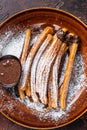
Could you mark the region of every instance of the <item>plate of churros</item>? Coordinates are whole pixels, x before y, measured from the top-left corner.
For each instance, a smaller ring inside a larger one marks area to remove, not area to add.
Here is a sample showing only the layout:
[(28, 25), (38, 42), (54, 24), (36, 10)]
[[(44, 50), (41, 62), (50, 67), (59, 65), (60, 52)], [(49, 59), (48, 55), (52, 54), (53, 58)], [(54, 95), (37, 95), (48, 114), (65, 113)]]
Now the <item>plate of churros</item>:
[(35, 8), (33, 9), (28, 9), (18, 13), (10, 17), (0, 24), (0, 110), (2, 114), (10, 120), (18, 124), (28, 128), (39, 129), (49, 129), (58, 128), (68, 124), (79, 118), (81, 115), (87, 111), (87, 26), (80, 20), (71, 14), (67, 12), (61, 10), (49, 8)]

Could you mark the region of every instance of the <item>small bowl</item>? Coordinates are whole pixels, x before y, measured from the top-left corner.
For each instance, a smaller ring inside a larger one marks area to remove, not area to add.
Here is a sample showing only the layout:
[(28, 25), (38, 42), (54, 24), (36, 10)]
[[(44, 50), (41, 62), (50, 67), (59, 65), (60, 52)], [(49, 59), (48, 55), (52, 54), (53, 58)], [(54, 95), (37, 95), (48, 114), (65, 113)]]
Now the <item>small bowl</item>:
[[(1, 61), (5, 61), (5, 62), (2, 62), (2, 64), (3, 64), (4, 68), (7, 68), (7, 71), (5, 71), (5, 73), (9, 73), (9, 72), (12, 72), (12, 73), (10, 73), (12, 75), (13, 78), (15, 77), (13, 76), (13, 71), (16, 72), (16, 73), (19, 72), (19, 76), (17, 76), (19, 78), (15, 81), (15, 79), (13, 79), (14, 82), (13, 83), (6, 83), (6, 82), (5, 83), (1, 81), (0, 81), (0, 84), (2, 87), (9, 88), (16, 86), (18, 83), (19, 81), (21, 76), (21, 72), (22, 72), (22, 67), (19, 59), (16, 57), (12, 55), (5, 55), (5, 56), (3, 56), (0, 58), (0, 63)], [(15, 71), (12, 68), (14, 64), (14, 62), (16, 63), (17, 62), (18, 64), (15, 64), (20, 66), (17, 68), (17, 71)], [(10, 66), (9, 72), (8, 72), (8, 68), (7, 67), (9, 67)], [(19, 68), (21, 69), (18, 71)], [(9, 61), (11, 59), (10, 63)], [(10, 82), (10, 81), (7, 81), (7, 82)], [(4, 72), (2, 74), (4, 74)], [(1, 75), (4, 76), (4, 75)], [(6, 76), (5, 79), (6, 79)], [(6, 60), (8, 60), (6, 61)], [(15, 61), (14, 61), (15, 60)], [(4, 64), (3, 64), (4, 63)], [(11, 69), (11, 70), (10, 70)], [(4, 71), (4, 70), (3, 70)], [(15, 74), (14, 74), (15, 75)], [(7, 75), (6, 75), (7, 76)], [(7, 77), (8, 78), (8, 77)], [(9, 79), (10, 80), (10, 79)]]

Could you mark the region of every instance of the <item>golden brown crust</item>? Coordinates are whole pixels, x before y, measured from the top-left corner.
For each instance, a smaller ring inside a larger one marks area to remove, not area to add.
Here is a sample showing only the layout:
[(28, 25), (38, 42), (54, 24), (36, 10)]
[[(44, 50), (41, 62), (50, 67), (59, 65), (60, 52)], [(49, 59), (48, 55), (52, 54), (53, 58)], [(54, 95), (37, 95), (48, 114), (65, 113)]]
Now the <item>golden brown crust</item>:
[(66, 101), (68, 90), (68, 88), (70, 80), (72, 70), (75, 57), (77, 51), (78, 45), (77, 43), (73, 43), (71, 46), (70, 55), (69, 54), (68, 64), (67, 65), (65, 74), (63, 83), (60, 90), (60, 100), (61, 108), (64, 110), (66, 107)]
[(49, 82), (50, 82), (48, 88), (48, 101), (49, 99), (48, 106), (50, 108), (56, 108), (57, 110), (58, 106), (58, 87), (59, 89), (58, 82), (58, 73), (61, 59), (63, 55), (66, 50), (67, 46), (66, 43), (62, 43), (62, 44), (59, 51), (58, 52), (57, 56), (54, 63), (51, 74), (50, 73), (50, 77)]
[[(30, 44), (31, 31), (30, 29), (27, 29), (26, 32), (24, 43), (21, 57), (20, 62), (21, 60), (22, 68), (23, 68), (25, 62), (27, 57), (28, 51), (29, 45), (30, 47), (29, 42)], [(21, 88), (21, 79), (18, 86), (18, 88), (19, 94), (21, 99), (24, 99), (25, 98), (25, 94), (23, 90), (19, 89)]]
[(39, 71), (38, 75), (39, 74), (38, 78), (39, 76), (38, 84), (36, 85), (38, 85), (40, 89), (39, 88), (39, 93), (40, 99), (43, 104), (47, 104), (47, 86), (49, 78), (50, 69), (56, 57), (58, 51), (61, 44), (61, 42), (59, 43), (58, 39), (56, 33), (53, 38), (53, 41), (50, 46), (49, 49), (48, 48), (46, 55), (45, 53), (42, 59), (43, 60), (42, 67), (39, 62), (39, 68), (38, 66)]
[[(30, 73), (31, 67), (34, 57), (36, 54), (39, 48), (47, 36), (47, 34), (52, 34), (53, 32), (53, 28), (49, 27), (46, 27), (41, 33), (38, 37), (36, 41), (32, 47), (28, 55), (23, 69), (24, 69), (22, 75), (22, 80), (20, 85), (20, 89), (23, 91), (27, 90), (26, 89), (27, 83), (27, 81), (29, 81), (28, 88), (30, 91)], [(38, 98), (36, 94), (35, 99), (37, 102), (38, 100)]]
[(36, 83), (36, 72), (38, 63), (40, 59), (40, 58), (46, 49), (49, 45), (52, 39), (52, 35), (50, 34), (48, 34), (47, 37), (39, 49), (34, 59), (31, 69), (31, 96), (34, 102), (35, 102), (35, 93), (37, 92)]

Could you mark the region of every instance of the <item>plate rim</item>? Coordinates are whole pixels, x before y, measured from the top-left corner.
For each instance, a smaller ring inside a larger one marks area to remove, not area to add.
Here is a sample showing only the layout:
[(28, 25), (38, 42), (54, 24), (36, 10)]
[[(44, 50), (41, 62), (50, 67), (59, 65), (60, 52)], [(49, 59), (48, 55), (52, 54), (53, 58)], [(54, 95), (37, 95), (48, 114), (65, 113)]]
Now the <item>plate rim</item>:
[[(76, 16), (68, 12), (61, 9), (48, 7), (36, 7), (34, 8), (28, 8), (21, 11), (17, 12), (10, 16), (0, 23), (0, 27), (2, 27), (6, 22), (15, 17), (18, 15), (19, 15), (28, 11), (35, 11), (36, 9), (36, 11), (40, 9), (47, 10), (56, 11), (69, 15), (67, 16), (71, 16), (74, 20), (77, 20), (80, 24), (86, 28), (87, 28), (87, 25), (80, 19)], [(4, 112), (0, 110), (0, 113), (9, 120), (13, 122), (18, 125), (28, 128), (39, 129), (53, 129), (62, 127), (67, 125), (73, 122), (79, 118), (84, 114), (87, 112), (87, 107), (84, 111), (83, 109), (83, 112), (79, 115), (75, 117), (75, 118), (68, 122), (64, 124), (62, 124), (58, 126), (46, 128), (42, 127), (44, 128), (40, 127), (42, 128), (38, 127), (32, 127), (18, 122), (13, 119), (5, 114)]]
[(46, 128), (42, 127), (41, 128), (39, 127), (33, 127), (26, 125), (23, 124), (16, 121), (10, 117), (5, 114), (4, 112), (0, 111), (2, 115), (8, 119), (9, 120), (16, 124), (26, 128), (37, 129), (43, 129), (41, 130), (46, 129), (46, 130), (49, 129), (47, 130), (53, 129), (60, 128), (68, 125), (72, 123), (78, 119), (82, 116), (87, 112), (87, 110), (86, 110), (84, 111), (80, 114), (80, 115), (68, 122), (64, 124), (62, 124), (58, 126)]
[(21, 11), (16, 12), (10, 16), (0, 23), (0, 26), (4, 26), (2, 25), (4, 24), (9, 20), (18, 15), (27, 11), (31, 11), (41, 9), (49, 10), (49, 9), (54, 11), (58, 11), (59, 12), (64, 13), (72, 17), (79, 22), (81, 23), (79, 24), (81, 24), (85, 27), (87, 28), (87, 26), (81, 19), (69, 12), (61, 9), (48, 7), (36, 7), (34, 8), (28, 8)]

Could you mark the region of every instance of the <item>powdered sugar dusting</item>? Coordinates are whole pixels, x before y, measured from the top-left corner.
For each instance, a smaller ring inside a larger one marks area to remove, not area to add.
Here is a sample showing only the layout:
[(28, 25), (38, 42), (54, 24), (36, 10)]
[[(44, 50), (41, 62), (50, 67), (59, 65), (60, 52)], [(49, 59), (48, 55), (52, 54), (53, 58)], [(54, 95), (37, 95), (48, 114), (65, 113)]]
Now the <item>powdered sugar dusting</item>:
[[(24, 43), (24, 37), (25, 35), (22, 33), (20, 35), (15, 36), (11, 38), (11, 39), (9, 38), (9, 40), (7, 42), (5, 46), (5, 48), (2, 48), (2, 55), (13, 55), (19, 58), (21, 54), (22, 48), (23, 47), (23, 43)], [(8, 37), (5, 38), (5, 40), (7, 39)], [(10, 32), (11, 33), (11, 32)], [(11, 34), (12, 35), (12, 34)], [(2, 41), (1, 41), (2, 42)], [(4, 42), (5, 42), (5, 41)], [(3, 44), (2, 44), (3, 45)]]
[(86, 77), (86, 75), (84, 73), (85, 65), (83, 61), (83, 59), (80, 53), (78, 52), (76, 56), (73, 68), (71, 80), (69, 86), (68, 98), (67, 101), (70, 102), (71, 102), (72, 98), (72, 96), (73, 98), (75, 94), (76, 96), (75, 92), (76, 94), (79, 90), (80, 92), (80, 88), (81, 90), (84, 85), (86, 88), (86, 81), (85, 83)]
[[(66, 116), (68, 116), (67, 113), (67, 112), (71, 110), (71, 107), (79, 97), (80, 96), (80, 92), (83, 91), (84, 87), (87, 87), (87, 83), (85, 82), (86, 78), (84, 71), (86, 65), (84, 64), (82, 55), (81, 55), (79, 51), (76, 56), (73, 68), (71, 80), (69, 86), (69, 90), (67, 100), (67, 106), (66, 111), (64, 111), (59, 108), (57, 110), (53, 109), (50, 109), (50, 110), (46, 108), (43, 104), (39, 102), (40, 103), (35, 103), (29, 100), (30, 99), (26, 96), (25, 100), (23, 101), (19, 98), (16, 97), (16, 99), (20, 101), (20, 102), (24, 104), (29, 108), (33, 110), (33, 113), (31, 114), (36, 114), (40, 120), (47, 119), (49, 119), (56, 122), (57, 121), (60, 119), (61, 119)], [(12, 54), (18, 57), (20, 57), (20, 55), (22, 48), (24, 40), (24, 38), (25, 34), (23, 33), (19, 34), (21, 35), (17, 35), (13, 37), (12, 38), (13, 34), (11, 31), (8, 32), (4, 34), (6, 35), (0, 36), (0, 51), (1, 55)], [(60, 77), (60, 81), (59, 85), (60, 83), (60, 86), (63, 81), (65, 69), (67, 62), (68, 58), (66, 55), (66, 59), (64, 64), (65, 64), (62, 70), (61, 79)], [(14, 107), (10, 105), (9, 104), (8, 108), (11, 109)], [(77, 93), (79, 92), (79, 94), (77, 97)], [(35, 42), (35, 38), (34, 41), (32, 42)], [(36, 38), (37, 40), (37, 37)]]
[[(74, 64), (73, 69), (71, 80), (69, 85), (69, 89), (67, 101), (67, 107), (65, 111), (64, 111), (59, 108), (55, 110), (56, 109), (50, 109), (50, 110), (45, 107), (45, 105), (43, 105), (43, 104), (39, 102), (40, 103), (34, 103), (30, 101), (28, 97), (27, 96), (23, 102), (22, 100), (18, 98), (18, 100), (19, 100), (23, 103), (27, 105), (27, 107), (31, 108), (32, 110), (33, 108), (33, 114), (37, 114), (37, 115), (41, 121), (42, 120), (49, 119), (56, 122), (57, 121), (65, 117), (70, 116), (67, 114), (71, 109), (71, 108), (75, 102), (79, 97), (81, 93), (87, 85), (85, 81), (86, 79), (86, 75), (85, 77), (84, 71), (85, 65), (83, 61), (82, 55), (78, 52), (76, 56)], [(63, 73), (65, 72), (65, 68), (66, 66), (65, 64), (63, 70), (62, 74)], [(67, 59), (68, 61), (67, 55), (66, 58), (65, 63), (66, 65), (67, 63)], [(59, 79), (63, 80), (62, 77)], [(62, 75), (64, 78), (63, 74)], [(79, 95), (78, 93), (79, 91)]]
[(6, 32), (5, 33), (5, 34), (0, 35), (0, 55), (1, 53), (3, 48), (8, 42), (9, 44), (9, 39), (11, 39), (13, 35), (14, 34), (10, 31)]

